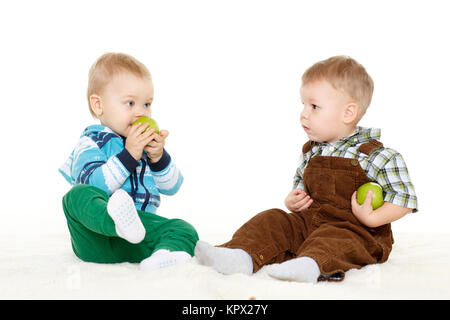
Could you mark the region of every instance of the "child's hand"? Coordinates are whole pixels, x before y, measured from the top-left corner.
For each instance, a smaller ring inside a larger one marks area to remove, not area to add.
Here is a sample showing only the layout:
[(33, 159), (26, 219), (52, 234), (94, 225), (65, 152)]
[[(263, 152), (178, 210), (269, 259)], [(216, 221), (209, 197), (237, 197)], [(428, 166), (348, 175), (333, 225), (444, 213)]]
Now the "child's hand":
[(143, 149), (146, 151), (149, 158), (152, 163), (154, 163), (158, 162), (161, 158), (163, 154), (163, 150), (165, 143), (165, 139), (168, 137), (169, 133), (167, 130), (160, 130), (159, 134), (154, 133), (154, 129), (150, 129), (153, 133), (153, 140)]
[(303, 190), (299, 189), (293, 189), (288, 195), (285, 200), (285, 204), (288, 209), (292, 212), (299, 212), (307, 208), (312, 204), (313, 200), (310, 196), (306, 194)]
[(132, 126), (130, 130), (126, 139), (125, 145), (125, 149), (130, 153), (133, 158), (137, 161), (141, 159), (145, 146), (149, 144), (154, 138), (153, 134), (155, 129), (151, 129), (145, 133), (144, 131), (149, 125), (148, 123), (142, 124), (143, 123), (138, 123)]
[(361, 223), (367, 226), (371, 226), (371, 219), (373, 216), (372, 214), (374, 210), (371, 203), (372, 201), (373, 194), (371, 190), (370, 189), (367, 193), (364, 203), (360, 206), (356, 198), (357, 192), (355, 191), (352, 196), (351, 200), (352, 212)]

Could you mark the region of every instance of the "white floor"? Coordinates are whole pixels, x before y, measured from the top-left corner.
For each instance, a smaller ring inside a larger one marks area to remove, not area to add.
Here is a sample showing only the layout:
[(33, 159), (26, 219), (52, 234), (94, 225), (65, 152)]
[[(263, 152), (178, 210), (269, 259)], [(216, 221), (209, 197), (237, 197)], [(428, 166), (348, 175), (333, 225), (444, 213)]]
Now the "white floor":
[[(450, 299), (450, 234), (412, 233), (401, 233), (396, 235), (396, 241), (389, 260), (385, 264), (368, 266), (359, 270), (350, 270), (342, 283), (321, 282), (315, 285), (281, 281), (273, 279), (267, 274), (268, 266), (252, 276), (237, 275), (225, 276), (199, 264), (195, 258), (188, 264), (160, 270), (144, 272), (140, 271), (137, 264), (126, 263), (105, 265), (83, 262), (76, 258), (71, 249), (68, 234), (64, 230), (57, 233), (48, 232), (40, 235), (18, 236), (0, 235), (0, 299)], [(226, 241), (227, 235), (217, 236), (203, 236), (203, 240), (216, 244)]]

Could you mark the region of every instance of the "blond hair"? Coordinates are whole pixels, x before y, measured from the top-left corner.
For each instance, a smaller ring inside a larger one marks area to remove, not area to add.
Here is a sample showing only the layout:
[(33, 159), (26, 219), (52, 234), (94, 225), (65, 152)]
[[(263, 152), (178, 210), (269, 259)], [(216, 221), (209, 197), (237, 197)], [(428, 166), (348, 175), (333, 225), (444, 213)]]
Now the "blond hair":
[(326, 80), (337, 90), (342, 90), (353, 99), (360, 107), (360, 112), (359, 119), (364, 114), (370, 104), (372, 97), (374, 88), (374, 84), (372, 79), (363, 66), (349, 56), (335, 56), (316, 63), (306, 70), (302, 77), (302, 85), (319, 80)]
[(100, 94), (105, 87), (115, 75), (121, 72), (130, 72), (139, 77), (146, 78), (151, 78), (151, 75), (146, 66), (130, 55), (121, 53), (106, 53), (99, 57), (89, 70), (87, 94), (89, 109), (92, 115), (96, 117), (90, 106), (90, 96), (94, 94)]

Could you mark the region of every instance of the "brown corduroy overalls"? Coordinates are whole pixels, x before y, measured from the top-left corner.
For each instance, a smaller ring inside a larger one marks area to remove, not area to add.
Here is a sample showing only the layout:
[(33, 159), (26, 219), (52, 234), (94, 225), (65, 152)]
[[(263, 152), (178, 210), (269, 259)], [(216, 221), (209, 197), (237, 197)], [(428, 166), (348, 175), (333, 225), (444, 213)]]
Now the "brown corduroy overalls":
[[(299, 213), (287, 213), (279, 209), (272, 209), (259, 213), (251, 219), (235, 232), (231, 240), (220, 246), (231, 248), (239, 248), (244, 250), (252, 256), (254, 273), (267, 264), (280, 263), (296, 257), (307, 256), (313, 258), (319, 266), (322, 274), (318, 280), (330, 280), (339, 281), (344, 279), (345, 271), (354, 268), (360, 268), (368, 264), (386, 262), (392, 248), (393, 240), (390, 223), (376, 228), (369, 228), (360, 223), (352, 213), (351, 204), (351, 197), (360, 185), (370, 181), (357, 159), (325, 156), (314, 156), (310, 161), (304, 172), (303, 178), (305, 190), (314, 201), (309, 208)], [(369, 155), (371, 151), (379, 148), (383, 145), (375, 139), (359, 146), (359, 151)], [(303, 148), (303, 153), (307, 152), (312, 145), (308, 142)]]

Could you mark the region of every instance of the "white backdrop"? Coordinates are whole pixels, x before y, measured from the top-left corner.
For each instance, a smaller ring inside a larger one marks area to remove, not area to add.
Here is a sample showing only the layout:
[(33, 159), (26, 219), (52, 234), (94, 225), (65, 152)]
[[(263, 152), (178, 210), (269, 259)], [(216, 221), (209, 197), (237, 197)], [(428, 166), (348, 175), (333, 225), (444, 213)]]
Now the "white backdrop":
[(153, 76), (155, 88), (153, 115), (162, 127), (171, 131), (166, 147), (185, 176), (185, 183), (177, 196), (163, 197), (159, 215), (186, 219), (198, 228), (199, 234), (232, 232), (259, 211), (274, 207), (284, 208), (284, 199), (291, 187), (301, 148), (307, 138), (299, 124), (301, 105), (299, 97), (300, 78), (304, 70), (315, 62), (339, 54), (350, 55), (363, 64), (376, 82), (373, 102), (360, 125), (381, 127), (383, 143), (401, 152), (405, 158), (419, 198), (419, 212), (394, 223), (394, 230), (448, 232), (450, 217), (446, 201), (449, 197), (447, 160), (448, 138), (450, 51), (447, 43), (450, 26), (446, 1), (190, 1), (41, 1), (0, 2), (0, 93), (2, 150), (0, 159), (1, 170), (0, 233), (67, 232), (60, 199), (70, 188), (57, 170), (71, 151), (85, 127), (96, 122), (89, 114), (85, 95), (88, 69), (98, 56), (109, 51), (129, 53), (147, 65)]

